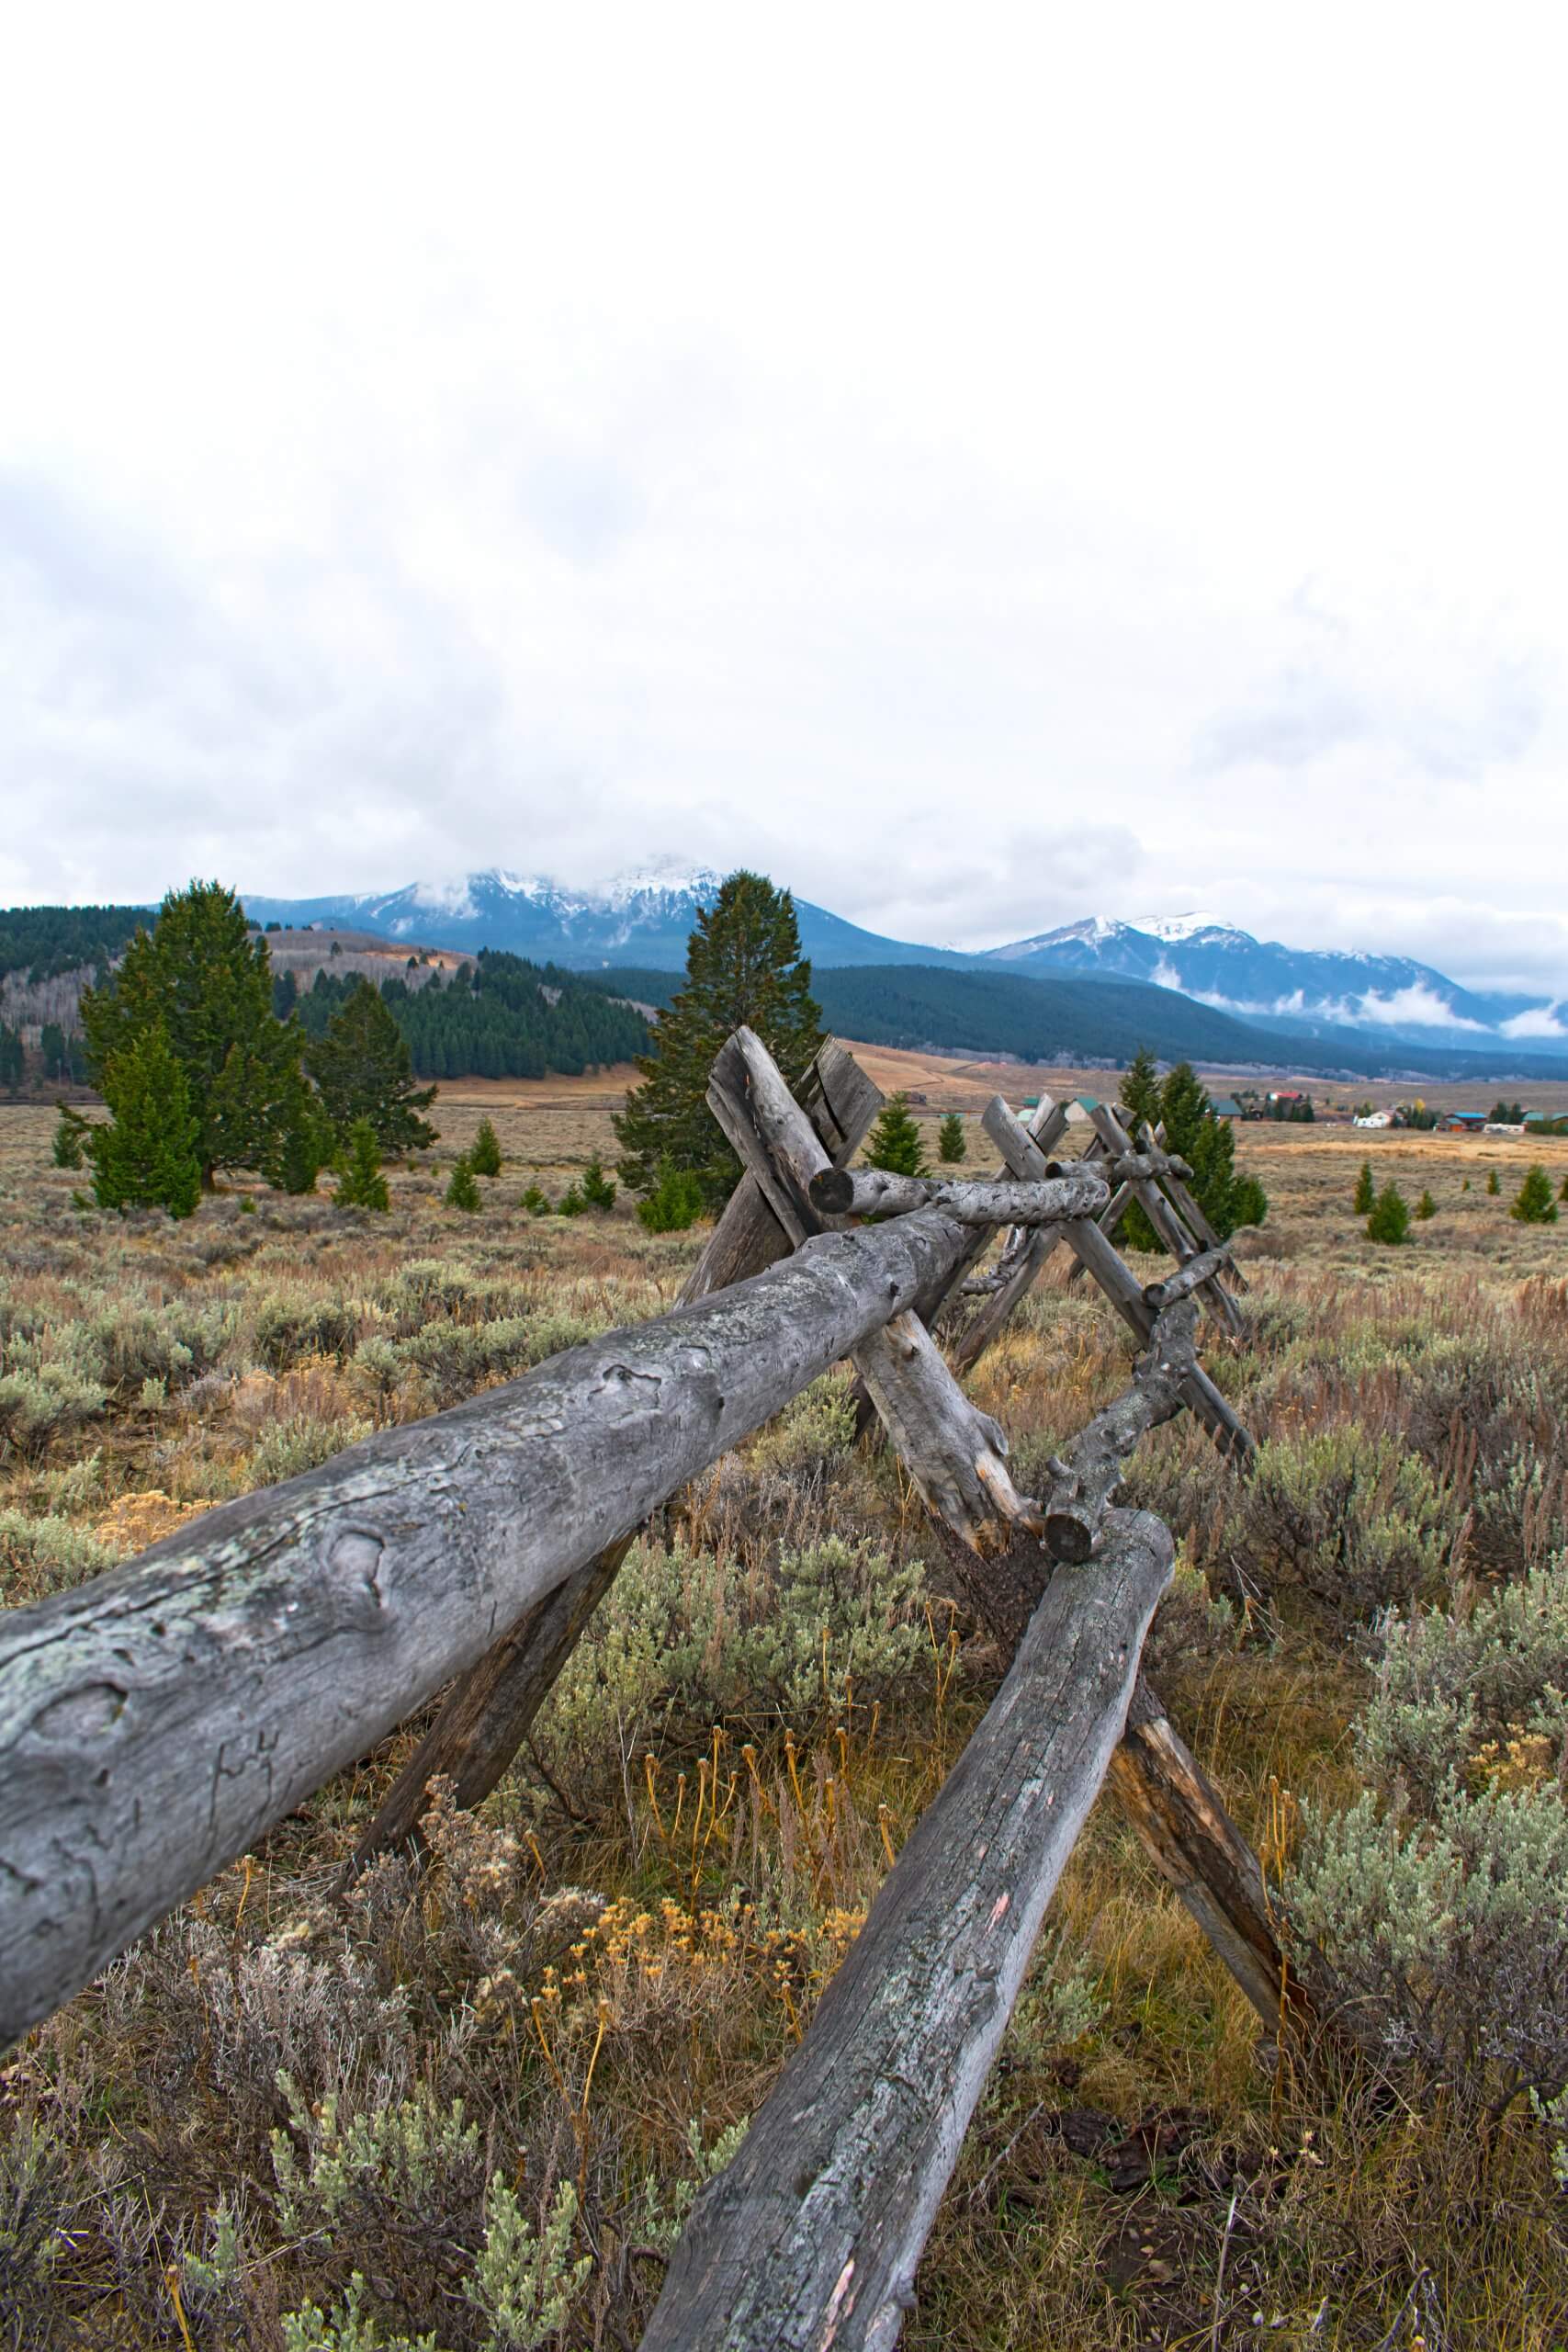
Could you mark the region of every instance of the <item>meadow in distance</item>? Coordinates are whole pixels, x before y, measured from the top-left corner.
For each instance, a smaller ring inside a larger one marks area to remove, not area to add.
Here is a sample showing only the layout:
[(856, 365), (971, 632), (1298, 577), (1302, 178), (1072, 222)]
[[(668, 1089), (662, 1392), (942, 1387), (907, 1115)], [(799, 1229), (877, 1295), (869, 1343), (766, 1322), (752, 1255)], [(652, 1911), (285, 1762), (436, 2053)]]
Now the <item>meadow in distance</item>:
[[(1204, 1360), (1264, 1449), (1245, 1486), (1183, 1420), (1139, 1453), (1128, 1486), (1179, 1538), (1179, 1569), (1149, 1655), (1170, 1713), (1259, 1849), (1283, 1918), (1376, 2030), (1360, 2064), (1272, 2060), (1254, 2015), (1105, 1801), (1081, 1840), (922, 2264), (907, 2346), (1561, 2346), (1568, 2337), (1567, 2123), (1550, 2111), (1568, 2073), (1568, 1928), (1542, 1940), (1540, 1886), (1562, 1883), (1568, 1638), (1568, 1226), (1509, 1216), (1528, 1160), (1568, 1179), (1568, 1142), (1249, 1125), (1237, 1157), (1267, 1187), (1268, 1222), (1240, 1237), (1248, 1331)], [(428, 1868), (385, 1859), (341, 1902), (335, 1877), (419, 1723), (330, 1786), (10, 2054), (3, 2068), (0, 2344), (122, 2346), (635, 2346), (695, 2188), (728, 2155), (997, 1679), (1002, 1663), (959, 1602), (925, 1515), (886, 1450), (857, 1444), (840, 1370), (670, 1506), (639, 1544), (508, 1779), (475, 1818), (435, 1805)], [(706, 1231), (649, 1232), (626, 1196), (572, 1217), (528, 1212), (613, 1159), (624, 1069), (577, 1080), (447, 1084), (432, 1110), (440, 1140), (389, 1169), (385, 1215), (225, 1177), (187, 1219), (84, 1209), (79, 1174), (51, 1165), (52, 1111), (0, 1110), (0, 1260), (6, 1346), (0, 1470), (0, 1600), (11, 1607), (85, 1579), (219, 1501), (310, 1468), (376, 1428), (440, 1409), (589, 1335), (669, 1306)], [(1009, 1431), (1020, 1487), (1125, 1380), (1129, 1350), (1109, 1309), (1057, 1260), (967, 1385)], [(918, 1084), (926, 1158), (946, 1111), (965, 1111), (966, 1173), (997, 1166), (973, 1114), (988, 1094), (1107, 1082), (866, 1052), (879, 1083)], [(1350, 1206), (1365, 1159), (1437, 1212), (1381, 1249)], [(447, 1204), (451, 1173), (488, 1117), (502, 1150), (473, 1210)]]

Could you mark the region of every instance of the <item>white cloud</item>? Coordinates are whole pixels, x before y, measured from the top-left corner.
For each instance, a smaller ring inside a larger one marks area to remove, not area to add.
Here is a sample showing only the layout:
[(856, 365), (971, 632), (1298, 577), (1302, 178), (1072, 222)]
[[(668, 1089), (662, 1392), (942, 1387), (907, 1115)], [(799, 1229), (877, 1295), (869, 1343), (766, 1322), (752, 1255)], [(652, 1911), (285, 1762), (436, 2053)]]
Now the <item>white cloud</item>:
[(1411, 953), (1472, 981), (1562, 994), (1568, 939), (1551, 879), (1568, 871), (1560, 321), (1549, 301), (1562, 200), (1554, 74), (1522, 20), (1472, 40), (1423, 21), (1417, 74), (1402, 28), (1330, 6), (1309, 47), (1255, 10), (1112, 17), (1002, 9), (965, 37), (890, 8), (795, 10), (787, 37), (745, 10), (457, 11), (434, 40), (423, 17), (353, 6), (270, 10), (265, 37), (225, 11), (159, 7), (95, 19), (91, 73), (71, 12), (35, 10), (13, 38), (0, 202), (11, 221), (0, 418), (0, 897), (151, 895), (197, 871), (275, 893), (378, 888), (491, 865), (585, 883), (658, 855), (763, 865), (847, 917), (908, 938), (991, 944), (1084, 915), (1207, 905), (1266, 938)]

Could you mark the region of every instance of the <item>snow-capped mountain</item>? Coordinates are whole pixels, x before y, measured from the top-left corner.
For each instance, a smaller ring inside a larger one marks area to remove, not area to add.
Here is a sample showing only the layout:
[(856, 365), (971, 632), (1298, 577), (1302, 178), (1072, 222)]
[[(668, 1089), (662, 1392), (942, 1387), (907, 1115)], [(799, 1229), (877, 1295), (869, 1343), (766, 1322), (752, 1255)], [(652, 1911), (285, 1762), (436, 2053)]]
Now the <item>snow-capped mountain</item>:
[[(579, 969), (615, 965), (676, 971), (684, 967), (688, 936), (699, 910), (713, 902), (724, 878), (714, 870), (668, 865), (636, 870), (594, 889), (570, 889), (549, 878), (493, 868), (446, 880), (417, 882), (390, 893), (348, 894), (294, 901), (245, 895), (244, 905), (253, 922), (357, 930), (397, 940), (475, 953), (488, 946)], [(824, 967), (875, 964), (970, 965), (975, 959), (956, 953), (882, 938), (799, 898), (795, 902), (804, 955)]]
[(1241, 1018), (1303, 1035), (1349, 1029), (1376, 1034), (1390, 1042), (1485, 1050), (1528, 1043), (1533, 1051), (1568, 1049), (1568, 1007), (1540, 997), (1472, 991), (1434, 968), (1406, 957), (1294, 948), (1258, 939), (1206, 913), (1123, 921), (1094, 917), (994, 949), (987, 960), (1034, 972), (1063, 970), (1135, 979), (1171, 989)]

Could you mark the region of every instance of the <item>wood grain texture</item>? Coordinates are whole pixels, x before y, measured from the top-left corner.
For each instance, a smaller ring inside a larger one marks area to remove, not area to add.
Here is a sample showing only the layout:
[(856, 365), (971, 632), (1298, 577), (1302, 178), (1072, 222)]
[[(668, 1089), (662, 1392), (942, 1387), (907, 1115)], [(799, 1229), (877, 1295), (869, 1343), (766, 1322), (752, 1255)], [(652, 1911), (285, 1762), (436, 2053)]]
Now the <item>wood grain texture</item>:
[(1186, 1384), (1196, 1366), (1194, 1344), (1195, 1308), (1178, 1302), (1156, 1319), (1148, 1349), (1137, 1359), (1129, 1388), (1094, 1417), (1053, 1465), (1053, 1485), (1043, 1499), (1043, 1542), (1055, 1560), (1076, 1564), (1089, 1560), (1098, 1545), (1127, 1459), (1148, 1430), (1173, 1417), (1182, 1407)]
[[(789, 1254), (792, 1244), (752, 1175), (746, 1170), (678, 1295), (677, 1304), (691, 1303), (764, 1269)], [(880, 1091), (839, 1041), (830, 1039), (819, 1051), (797, 1096), (830, 1162), (836, 1166), (846, 1165), (871, 1125), (884, 1100)]]
[(105, 1962), (378, 1739), (532, 1608), (909, 1304), (963, 1246), (964, 1229), (929, 1213), (810, 1242), (784, 1263), (707, 1301), (591, 1341), (427, 1421), (385, 1430), (305, 1476), (221, 1507), (119, 1569), (0, 1619), (0, 2041), (9, 2040), (74, 1993)]
[(1045, 1909), (1122, 1733), (1144, 1637), (1172, 1566), (1171, 1537), (1156, 1519), (1121, 1513), (1092, 1576), (1058, 1570), (1033, 1616), (998, 1697), (904, 1849), (797, 2048), (728, 2168), (701, 2193), (642, 2346), (646, 2352), (888, 2352), (913, 2301), (916, 2266), (1028, 1966)]
[(1037, 1182), (987, 1179), (945, 1181), (908, 1177), (878, 1169), (824, 1169), (811, 1181), (810, 1200), (819, 1215), (863, 1217), (904, 1215), (924, 1208), (937, 1208), (964, 1226), (1032, 1227), (1056, 1223), (1066, 1217), (1098, 1214), (1110, 1197), (1106, 1182), (1094, 1172), (1067, 1172), (1057, 1163), (1047, 1162), (1048, 1177)]
[[(500, 1783), (615, 1575), (631, 1540), (624, 1537), (581, 1569), (504, 1634), (454, 1686), (432, 1726), (389, 1791), (344, 1874), (345, 1882), (388, 1847), (418, 1840), (418, 1823), (427, 1807), (429, 1781), (439, 1775), (452, 1779), (460, 1805), (475, 1806)], [(792, 1245), (750, 1174), (744, 1173), (680, 1293), (677, 1304), (691, 1303), (755, 1274), (789, 1254)], [(825, 1151), (836, 1162), (852, 1156), (883, 1101), (880, 1091), (837, 1041), (829, 1040), (818, 1054), (798, 1097)]]

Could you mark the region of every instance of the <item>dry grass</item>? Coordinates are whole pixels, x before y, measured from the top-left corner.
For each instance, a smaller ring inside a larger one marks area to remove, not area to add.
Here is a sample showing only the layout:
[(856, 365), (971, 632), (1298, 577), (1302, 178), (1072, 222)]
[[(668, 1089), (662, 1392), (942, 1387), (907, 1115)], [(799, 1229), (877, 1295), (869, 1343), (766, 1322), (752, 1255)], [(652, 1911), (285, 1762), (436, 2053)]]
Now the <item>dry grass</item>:
[[(340, 2295), (355, 2267), (386, 2329), (433, 2331), (446, 2352), (486, 2341), (463, 2290), (482, 2236), (484, 2181), (502, 2173), (536, 2218), (562, 2177), (577, 2189), (576, 2250), (593, 2263), (562, 2341), (635, 2345), (704, 2148), (753, 2109), (995, 1679), (996, 1657), (962, 1612), (895, 1465), (850, 1443), (840, 1383), (827, 1382), (675, 1507), (634, 1561), (528, 1750), (477, 1823), (440, 1817), (431, 1873), (385, 1862), (345, 1908), (332, 1901), (333, 1873), (420, 1726), (411, 1724), (33, 2035), (5, 2070), (0, 2266), (0, 2344), (280, 2347), (283, 2313)], [(1108, 1804), (1098, 1809), (1058, 1894), (1055, 1957), (1043, 1959), (927, 2251), (909, 2346), (1495, 2346), (1545, 2352), (1568, 2341), (1568, 2234), (1542, 2137), (1516, 2116), (1483, 2141), (1438, 2098), (1261, 2063), (1256, 2021)], [(1248, 1250), (1252, 1338), (1209, 1359), (1250, 1424), (1286, 1464), (1339, 1439), (1375, 1451), (1339, 1495), (1265, 1483), (1245, 1495), (1195, 1430), (1163, 1431), (1134, 1479), (1181, 1537), (1183, 1573), (1156, 1631), (1156, 1671), (1174, 1717), (1276, 1867), (1295, 1803), (1353, 1793), (1348, 1725), (1368, 1686), (1379, 1600), (1510, 1575), (1565, 1541), (1562, 1438), (1568, 1424), (1568, 1228), (1514, 1226), (1506, 1202), (1529, 1153), (1504, 1141), (1247, 1130), (1275, 1212)], [(231, 1192), (186, 1225), (82, 1216), (48, 1158), (46, 1114), (0, 1113), (0, 1237), (6, 1358), (60, 1403), (49, 1427), (11, 1409), (0, 1471), (0, 1599), (21, 1602), (133, 1552), (186, 1515), (513, 1373), (581, 1332), (660, 1311), (702, 1237), (651, 1238), (629, 1216), (528, 1220), (516, 1202), (536, 1177), (553, 1196), (609, 1138), (609, 1092), (493, 1087), (445, 1092), (438, 1150), (395, 1177), (389, 1218)], [(1011, 1433), (1022, 1481), (1125, 1377), (1122, 1337), (1092, 1294), (1050, 1277), (972, 1381)], [(362, 2181), (329, 2233), (284, 2228), (271, 2132), (302, 2147), (277, 2071), (310, 2103), (336, 2094), (345, 2113), (463, 2099), (479, 2153)], [(1404, 1251), (1368, 1244), (1348, 1204), (1361, 1158), (1440, 1205)], [(508, 1161), (473, 1218), (441, 1205), (446, 1170), (488, 1113)], [(241, 2264), (221, 2292), (180, 2267), (207, 2245), (220, 2199), (237, 2215)], [(1392, 1537), (1391, 1463), (1422, 1478), (1422, 1538)], [(17, 2256), (29, 2198), (55, 2250), (48, 2276)], [(1325, 1586), (1317, 1563), (1328, 1540), (1363, 1581)], [(1071, 2018), (1058, 1993), (1077, 1968), (1097, 2012)], [(1538, 1148), (1560, 1182), (1568, 1144)]]

